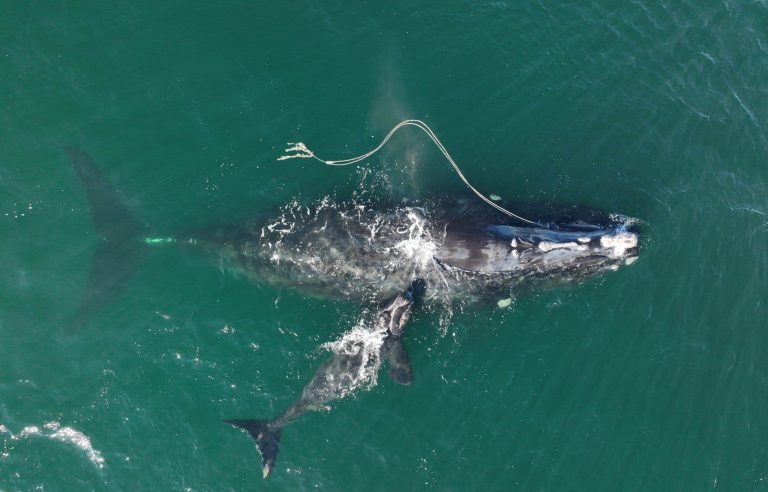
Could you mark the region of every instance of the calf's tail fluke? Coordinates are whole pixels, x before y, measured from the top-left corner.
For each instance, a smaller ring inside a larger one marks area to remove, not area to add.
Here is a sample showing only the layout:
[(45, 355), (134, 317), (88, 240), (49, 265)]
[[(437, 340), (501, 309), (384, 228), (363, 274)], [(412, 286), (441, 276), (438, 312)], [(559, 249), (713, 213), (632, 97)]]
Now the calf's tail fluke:
[(120, 292), (126, 280), (136, 271), (142, 252), (138, 239), (144, 229), (140, 222), (136, 220), (121, 201), (116, 191), (104, 177), (101, 171), (88, 154), (81, 150), (66, 146), (65, 150), (86, 194), (94, 227), (103, 240), (93, 257), (87, 286), (73, 323), (75, 327), (83, 326), (103, 306), (115, 298)]
[(224, 420), (224, 422), (244, 430), (248, 432), (255, 441), (258, 449), (262, 457), (262, 463), (263, 479), (267, 478), (275, 462), (278, 451), (281, 430), (279, 426), (275, 426), (272, 421), (249, 419), (234, 419), (230, 420)]

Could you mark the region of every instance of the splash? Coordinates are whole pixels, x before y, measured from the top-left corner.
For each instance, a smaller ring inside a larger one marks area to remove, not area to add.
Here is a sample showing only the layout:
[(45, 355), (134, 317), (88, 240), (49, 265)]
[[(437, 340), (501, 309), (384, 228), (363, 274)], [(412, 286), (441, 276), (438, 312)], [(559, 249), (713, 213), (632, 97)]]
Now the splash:
[(0, 434), (8, 434), (11, 441), (19, 441), (24, 440), (31, 436), (37, 436), (69, 444), (74, 446), (84, 453), (91, 463), (92, 463), (99, 469), (103, 469), (105, 465), (105, 460), (100, 452), (94, 448), (89, 437), (83, 433), (71, 427), (62, 427), (59, 422), (52, 421), (43, 425), (42, 429), (37, 426), (25, 426), (18, 434), (14, 434), (4, 425), (0, 424)]
[(356, 371), (345, 374), (348, 379), (344, 385), (344, 391), (338, 397), (343, 398), (359, 390), (370, 390), (377, 384), (378, 374), (381, 364), (381, 352), (384, 341), (388, 334), (385, 326), (370, 322), (370, 318), (363, 318), (358, 324), (341, 336), (338, 340), (321, 345), (321, 348), (331, 351), (338, 355), (359, 358), (361, 362)]
[(408, 227), (396, 230), (400, 234), (407, 235), (407, 238), (402, 240), (395, 244), (395, 249), (401, 252), (407, 258), (412, 261), (417, 268), (424, 268), (431, 265), (437, 246), (425, 226), (426, 220), (412, 209), (406, 211), (406, 216), (410, 222)]

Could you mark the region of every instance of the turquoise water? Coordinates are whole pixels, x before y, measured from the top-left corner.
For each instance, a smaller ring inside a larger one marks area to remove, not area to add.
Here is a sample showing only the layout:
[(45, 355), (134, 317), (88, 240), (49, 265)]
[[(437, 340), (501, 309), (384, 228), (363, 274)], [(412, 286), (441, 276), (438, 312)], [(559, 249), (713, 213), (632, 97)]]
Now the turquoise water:
[[(6, 3), (0, 22), (0, 490), (359, 490), (768, 490), (768, 307), (768, 6), (767, 2), (706, 1), (691, 2), (390, 2), (385, 3), (278, 2), (88, 2)], [(404, 132), (363, 170), (328, 168), (310, 160), (276, 162), (285, 142), (303, 141), (325, 159), (345, 158), (367, 151), (397, 122), (410, 116), (428, 121), (477, 188), (511, 202), (571, 202), (643, 219), (641, 258), (632, 266), (573, 288), (543, 291), (516, 300), (510, 309), (458, 308), (443, 329), (440, 311), (416, 313), (405, 339), (415, 373), (413, 385), (401, 388), (382, 376), (376, 388), (332, 405), (332, 412), (307, 414), (284, 431), (276, 466), (268, 481), (261, 480), (260, 458), (249, 438), (220, 422), (226, 417), (273, 417), (290, 403), (328, 353), (319, 346), (337, 338), (354, 323), (361, 306), (349, 300), (313, 298), (295, 289), (255, 285), (223, 270), (193, 249), (155, 246), (118, 296), (78, 330), (68, 324), (84, 293), (91, 257), (99, 245), (84, 193), (62, 148), (71, 144), (89, 151), (134, 215), (159, 235), (212, 224), (238, 223), (295, 199), (307, 203), (328, 196), (341, 200), (366, 192), (375, 199), (455, 194), (465, 190), (422, 133)]]

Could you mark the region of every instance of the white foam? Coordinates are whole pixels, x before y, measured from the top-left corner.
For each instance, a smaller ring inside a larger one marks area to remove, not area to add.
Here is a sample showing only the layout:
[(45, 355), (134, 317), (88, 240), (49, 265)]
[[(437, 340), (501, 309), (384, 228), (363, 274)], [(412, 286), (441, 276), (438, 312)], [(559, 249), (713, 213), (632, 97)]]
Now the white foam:
[(98, 450), (94, 449), (90, 440), (85, 434), (70, 427), (60, 427), (59, 422), (50, 422), (44, 425), (46, 428), (55, 431), (49, 437), (58, 441), (72, 444), (84, 452), (90, 461), (100, 469), (104, 468), (105, 461), (101, 454)]
[(395, 249), (402, 253), (406, 258), (414, 262), (418, 268), (423, 268), (431, 265), (432, 259), (437, 249), (437, 245), (425, 229), (425, 219), (412, 210), (407, 210), (407, 217), (410, 221), (410, 225), (397, 231), (399, 234), (407, 234), (407, 238), (400, 241), (394, 245)]
[(35, 426), (28, 426), (23, 428), (21, 432), (17, 435), (12, 437), (12, 439), (17, 440), (25, 438), (30, 435), (37, 435), (41, 434), (39, 427)]
[(366, 325), (361, 322), (343, 335), (337, 340), (323, 344), (322, 347), (340, 355), (361, 356), (361, 362), (356, 373), (344, 374), (350, 378), (345, 383), (343, 389), (337, 397), (341, 398), (359, 389), (370, 389), (377, 384), (377, 378), (381, 362), (381, 349), (387, 334), (386, 327), (374, 323), (374, 326)]
[(0, 433), (5, 433), (10, 434), (12, 440), (17, 441), (25, 439), (31, 436), (38, 436), (73, 445), (85, 453), (89, 460), (101, 470), (105, 465), (105, 460), (99, 451), (93, 448), (90, 438), (83, 433), (70, 427), (62, 427), (57, 421), (52, 421), (43, 425), (43, 431), (37, 426), (25, 426), (19, 433), (14, 435), (6, 426), (0, 424)]

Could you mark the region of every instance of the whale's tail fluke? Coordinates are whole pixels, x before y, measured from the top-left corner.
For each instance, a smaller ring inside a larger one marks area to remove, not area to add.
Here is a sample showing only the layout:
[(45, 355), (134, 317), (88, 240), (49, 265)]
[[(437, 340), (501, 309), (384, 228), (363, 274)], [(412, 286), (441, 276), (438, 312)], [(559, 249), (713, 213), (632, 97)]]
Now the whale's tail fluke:
[(86, 192), (94, 225), (97, 231), (108, 241), (120, 240), (129, 238), (133, 239), (143, 231), (143, 227), (128, 211), (111, 185), (103, 176), (100, 169), (96, 165), (88, 154), (81, 150), (71, 147), (64, 148), (70, 159), (72, 166), (80, 179)]
[(116, 297), (121, 290), (125, 282), (135, 271), (140, 260), (142, 252), (138, 238), (144, 228), (131, 214), (124, 205), (115, 190), (105, 178), (90, 156), (83, 151), (72, 147), (66, 147), (65, 149), (87, 195), (94, 227), (104, 240), (93, 257), (87, 287), (73, 324), (76, 328), (85, 324), (104, 305)]
[(224, 422), (247, 431), (254, 440), (259, 451), (262, 457), (262, 463), (263, 479), (267, 478), (275, 462), (278, 451), (281, 430), (279, 426), (275, 426), (271, 421), (250, 419), (243, 419), (241, 420), (224, 420)]

